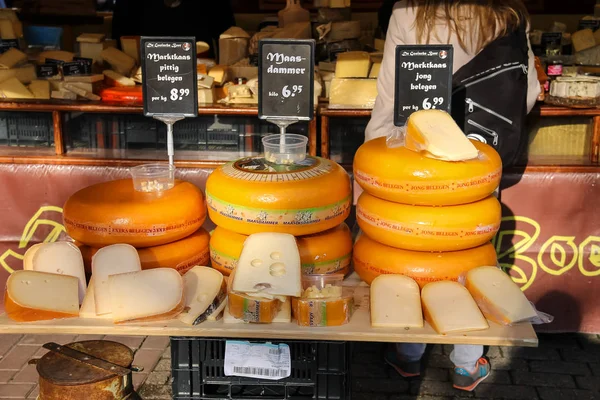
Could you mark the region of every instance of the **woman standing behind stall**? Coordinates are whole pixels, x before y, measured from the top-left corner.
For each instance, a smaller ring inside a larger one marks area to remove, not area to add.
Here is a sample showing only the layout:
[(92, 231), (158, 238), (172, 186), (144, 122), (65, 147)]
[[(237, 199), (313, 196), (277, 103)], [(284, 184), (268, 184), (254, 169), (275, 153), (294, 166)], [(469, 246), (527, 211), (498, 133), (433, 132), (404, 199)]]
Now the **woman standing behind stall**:
[[(501, 41), (504, 49), (513, 47), (518, 50), (511, 55), (522, 59), (517, 61), (523, 65), (521, 76), (508, 85), (491, 84), (486, 95), (493, 97), (500, 91), (510, 96), (513, 109), (524, 116), (529, 113), (535, 104), (540, 88), (538, 83), (533, 54), (526, 33), (528, 29), (528, 13), (521, 0), (401, 0), (395, 5), (388, 25), (383, 60), (377, 83), (378, 95), (365, 135), (365, 141), (390, 134), (394, 129), (395, 46), (399, 45), (424, 44), (452, 44), (454, 49), (454, 60), (453, 71), (454, 77), (468, 75), (495, 56), (489, 51)], [(483, 345), (455, 345), (450, 357), (455, 366), (453, 377), (454, 388), (471, 391), (490, 374), (490, 365), (483, 356)], [(420, 375), (420, 361), (425, 350), (426, 344), (401, 344), (387, 351), (385, 359), (404, 377), (411, 377)], [(512, 154), (503, 159), (503, 163), (511, 164), (516, 156)], [(517, 131), (523, 130), (524, 118), (518, 118)], [(493, 127), (501, 135), (505, 127)], [(504, 143), (505, 146), (518, 147), (518, 143)], [(456, 102), (461, 101), (453, 97), (453, 110)]]

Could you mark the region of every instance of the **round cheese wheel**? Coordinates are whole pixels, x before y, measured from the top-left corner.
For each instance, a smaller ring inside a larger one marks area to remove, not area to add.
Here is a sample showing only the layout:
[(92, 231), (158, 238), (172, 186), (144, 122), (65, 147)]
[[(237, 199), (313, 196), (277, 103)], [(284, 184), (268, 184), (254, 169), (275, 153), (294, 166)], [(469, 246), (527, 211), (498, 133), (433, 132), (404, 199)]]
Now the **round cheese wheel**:
[(377, 242), (363, 233), (354, 245), (353, 260), (354, 269), (361, 279), (369, 284), (378, 276), (384, 274), (399, 274), (413, 278), (421, 287), (430, 282), (441, 280), (449, 280), (456, 281), (460, 275), (474, 268), (485, 266), (497, 266), (497, 256), (493, 245), (489, 242), (475, 248), (465, 250), (449, 252), (420, 252), (400, 249), (388, 246)]
[(465, 204), (483, 199), (493, 193), (500, 183), (502, 170), (502, 163), (499, 155), (491, 146), (477, 141), (471, 141), (479, 151), (479, 158), (467, 161), (451, 162), (426, 157), (423, 153), (414, 152), (405, 147), (387, 148), (385, 136), (365, 142), (357, 151), (353, 161), (354, 179), (366, 192), (383, 199), (403, 204), (441, 206)]
[(373, 196), (363, 192), (359, 198), (356, 208), (357, 221), (362, 231), (378, 242), (394, 247), (410, 250), (425, 251), (455, 251), (476, 247), (490, 241), (499, 229), (501, 220), (501, 206), (499, 202), (494, 196), (490, 196), (483, 200), (469, 204), (443, 207), (415, 206), (393, 203)]
[[(350, 230), (344, 222), (337, 227), (324, 232), (305, 236), (297, 237), (297, 241), (301, 259), (303, 274), (348, 273), (350, 264), (353, 244)], [(248, 236), (237, 233), (218, 227), (211, 233), (210, 244), (211, 266), (225, 275), (229, 275), (236, 266), (241, 253), (244, 242)]]
[(210, 218), (216, 225), (235, 232), (248, 235), (260, 232), (274, 232), (291, 234), (296, 236), (312, 234), (332, 228), (340, 224), (348, 217), (351, 206), (351, 188), (349, 176), (344, 169), (333, 161), (315, 157), (307, 157), (301, 164), (287, 165), (273, 165), (258, 157), (242, 159), (217, 168), (208, 178), (206, 186), (206, 194)]
[(134, 190), (132, 179), (123, 179), (96, 184), (78, 191), (69, 198), (64, 207), (63, 216), (64, 224), (68, 234), (75, 240), (90, 246), (99, 247), (121, 243), (140, 248), (166, 244), (185, 238), (199, 229), (206, 218), (206, 209), (202, 193), (197, 187), (188, 182), (176, 180), (173, 188), (162, 192), (141, 192)]
[[(195, 266), (208, 266), (210, 259), (209, 244), (210, 236), (208, 232), (202, 228), (191, 235), (178, 241), (163, 245), (137, 249), (140, 259), (142, 269), (165, 268), (175, 268), (182, 276), (190, 269)], [(91, 261), (92, 257), (98, 250), (98, 248), (92, 247), (77, 243), (81, 251), (87, 272), (91, 272)]]

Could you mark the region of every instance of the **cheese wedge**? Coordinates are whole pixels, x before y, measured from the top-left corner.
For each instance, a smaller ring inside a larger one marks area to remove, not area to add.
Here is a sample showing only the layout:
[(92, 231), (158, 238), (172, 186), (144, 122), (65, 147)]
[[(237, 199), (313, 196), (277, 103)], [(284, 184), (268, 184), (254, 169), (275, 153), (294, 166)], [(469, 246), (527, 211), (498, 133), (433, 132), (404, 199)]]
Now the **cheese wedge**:
[(229, 70), (227, 66), (225, 65), (217, 65), (213, 67), (208, 71), (208, 76), (212, 77), (214, 79), (214, 83), (218, 85), (223, 85), (229, 78)]
[(104, 81), (108, 86), (121, 87), (132, 87), (136, 85), (135, 81), (132, 79), (122, 75), (114, 71), (110, 70), (103, 71)]
[(221, 273), (211, 268), (202, 266), (196, 266), (186, 272), (183, 278), (185, 289), (185, 308), (182, 313), (178, 315), (179, 320), (189, 325), (196, 325), (203, 322), (224, 303), (227, 295), (227, 287), (225, 279)]
[(14, 77), (0, 83), (0, 98), (5, 99), (30, 99), (34, 98), (33, 94), (16, 78)]
[(425, 151), (427, 157), (450, 161), (461, 161), (473, 159), (478, 156), (478, 152), (476, 148), (466, 136), (448, 113), (440, 110), (422, 110), (414, 113), (409, 117), (406, 132), (405, 144), (406, 148), (416, 152)]
[(370, 291), (371, 321), (372, 327), (418, 328), (423, 328), (423, 319), (419, 286), (416, 281), (408, 277), (401, 275), (380, 275), (371, 282)]
[(141, 264), (138, 253), (134, 247), (126, 244), (117, 244), (101, 248), (92, 258), (92, 275), (95, 279), (95, 293), (96, 313), (99, 315), (107, 314), (112, 312), (111, 297), (109, 289), (109, 276), (126, 273), (140, 271), (141, 269)]
[(50, 81), (44, 80), (35, 80), (30, 83), (28, 88), (36, 99), (50, 99)]
[(46, 60), (49, 59), (61, 61), (66, 62), (72, 62), (75, 54), (70, 52), (59, 50), (48, 50), (50, 51), (45, 51), (39, 54), (38, 59), (41, 65), (42, 64), (46, 63)]
[(94, 282), (94, 277), (91, 277), (89, 283), (85, 297), (79, 311), (79, 318), (91, 318), (108, 319), (112, 319), (112, 314), (108, 314), (98, 315), (96, 313), (95, 305)]
[(78, 287), (78, 278), (66, 275), (60, 275), (42, 272), (21, 270), (14, 272), (8, 277), (4, 299), (4, 306), (7, 316), (15, 322), (26, 322), (66, 318), (77, 317), (79, 312)]
[(27, 61), (27, 55), (19, 50), (14, 48), (10, 48), (10, 49), (1, 55), (0, 56), (0, 68), (5, 69), (9, 69), (22, 64)]
[(45, 243), (39, 243), (30, 247), (25, 253), (23, 261), (23, 269), (26, 270), (33, 270), (33, 258), (37, 252), (44, 244)]
[(124, 53), (134, 59), (137, 65), (139, 65), (140, 57), (140, 46), (139, 48), (140, 40), (140, 36), (122, 36), (120, 39), (122, 49)]
[(537, 316), (537, 313), (520, 288), (514, 283), (510, 276), (497, 267), (489, 266), (484, 266), (472, 270), (467, 273), (465, 281), (465, 286), (473, 297), (482, 312), (487, 319), (504, 325), (509, 325), (531, 319)]
[(112, 69), (120, 74), (128, 77), (135, 66), (135, 59), (121, 51), (117, 49), (112, 47), (108, 47), (101, 52), (102, 59), (109, 63)]
[(457, 282), (449, 281), (440, 281), (427, 284), (423, 287), (421, 295), (423, 310), (425, 318), (437, 333), (442, 334), (483, 330), (488, 329), (489, 325), (483, 316), (477, 305), (466, 288)]
[(260, 292), (275, 296), (300, 296), (302, 291), (301, 278), (301, 265), (299, 252), (295, 237), (289, 234), (277, 233), (256, 233), (248, 237), (245, 242), (239, 259), (231, 290), (235, 292), (251, 294)]
[(158, 268), (149, 270), (140, 271), (110, 276), (108, 282), (113, 320), (115, 323), (130, 322), (144, 322), (168, 320), (176, 317), (184, 310), (185, 306), (184, 286), (182, 277), (176, 270), (169, 268)]
[(368, 77), (371, 64), (369, 53), (362, 51), (349, 51), (349, 52), (338, 53), (335, 71), (335, 78), (366, 78)]
[(62, 241), (64, 242), (45, 243), (38, 249), (33, 258), (33, 270), (35, 271), (51, 273), (76, 277), (79, 281), (79, 305), (83, 302), (87, 288), (83, 260), (81, 253), (78, 247), (71, 243)]

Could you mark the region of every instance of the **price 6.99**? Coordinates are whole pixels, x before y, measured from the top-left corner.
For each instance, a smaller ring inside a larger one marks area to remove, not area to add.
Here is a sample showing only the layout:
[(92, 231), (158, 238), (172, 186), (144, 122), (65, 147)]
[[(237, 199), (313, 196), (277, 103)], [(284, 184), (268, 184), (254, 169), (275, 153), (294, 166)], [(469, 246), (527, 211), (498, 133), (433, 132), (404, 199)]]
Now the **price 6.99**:
[(188, 89), (182, 89), (173, 88), (170, 92), (170, 100), (175, 101), (183, 100), (183, 98), (189, 96), (190, 94), (190, 90)]
[(442, 97), (436, 97), (431, 100), (429, 98), (425, 98), (423, 101), (422, 105), (422, 109), (427, 110), (431, 109), (435, 109), (440, 106), (444, 103), (444, 98)]

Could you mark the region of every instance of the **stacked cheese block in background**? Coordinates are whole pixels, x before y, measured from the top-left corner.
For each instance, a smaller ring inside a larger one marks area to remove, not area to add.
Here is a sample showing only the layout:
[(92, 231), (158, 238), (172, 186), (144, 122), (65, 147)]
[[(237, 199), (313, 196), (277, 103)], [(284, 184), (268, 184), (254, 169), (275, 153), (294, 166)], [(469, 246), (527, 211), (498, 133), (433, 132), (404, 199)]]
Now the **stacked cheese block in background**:
[(362, 51), (349, 51), (351, 52), (340, 53), (335, 64), (335, 72), (330, 84), (329, 91), (329, 107), (345, 109), (362, 108), (369, 109), (373, 108), (377, 94), (377, 79), (381, 63), (381, 54), (377, 53), (372, 54)]

